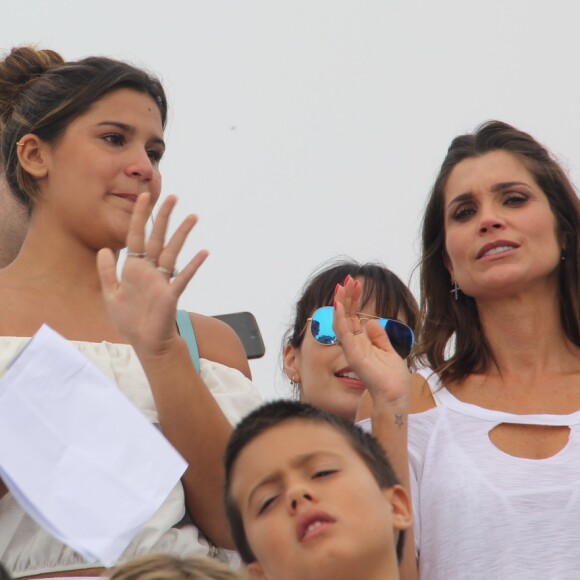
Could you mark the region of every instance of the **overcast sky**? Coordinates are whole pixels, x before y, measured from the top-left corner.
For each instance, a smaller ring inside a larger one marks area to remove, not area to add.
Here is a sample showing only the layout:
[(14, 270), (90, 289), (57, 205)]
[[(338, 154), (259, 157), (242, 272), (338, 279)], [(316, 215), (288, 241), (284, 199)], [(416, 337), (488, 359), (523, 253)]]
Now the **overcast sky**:
[(161, 77), (170, 98), (171, 114), (166, 139), (169, 148), (162, 164), (165, 192), (180, 196), (179, 214), (198, 213), (201, 220), (185, 250), (190, 253), (204, 246), (211, 256), (183, 295), (181, 307), (208, 315), (250, 310), (257, 318), (267, 347), (267, 356), (251, 363), (253, 375), (265, 398), (287, 396), (290, 389), (279, 367), (280, 339), (291, 318), (291, 307), (307, 275), (322, 262), (342, 254), (361, 260), (382, 260), (407, 282), (418, 259), (418, 231), (426, 196), (452, 137), (495, 117), (534, 134), (562, 160), (576, 182), (580, 179), (580, 105), (578, 9), (576, 0), (434, 0), (419, 2), (404, 0), (198, 0), (178, 1), (125, 0), (86, 2), (67, 0), (0, 0), (0, 42), (3, 49), (30, 43), (56, 50), (69, 60), (99, 54), (123, 59), (147, 67)]

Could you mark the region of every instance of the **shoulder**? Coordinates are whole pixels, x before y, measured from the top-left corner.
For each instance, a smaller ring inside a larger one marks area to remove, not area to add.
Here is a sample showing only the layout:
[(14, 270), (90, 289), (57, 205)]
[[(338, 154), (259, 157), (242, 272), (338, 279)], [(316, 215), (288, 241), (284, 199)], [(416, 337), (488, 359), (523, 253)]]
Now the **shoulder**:
[(240, 339), (235, 331), (228, 325), (222, 321), (214, 318), (195, 313), (189, 313), (190, 318), (196, 335), (200, 357), (238, 370), (244, 374), (247, 378), (251, 379), (251, 372), (244, 348)]
[(425, 377), (419, 373), (414, 373), (412, 376), (411, 390), (409, 404), (409, 413), (414, 414), (424, 412), (436, 407), (436, 403), (429, 385)]

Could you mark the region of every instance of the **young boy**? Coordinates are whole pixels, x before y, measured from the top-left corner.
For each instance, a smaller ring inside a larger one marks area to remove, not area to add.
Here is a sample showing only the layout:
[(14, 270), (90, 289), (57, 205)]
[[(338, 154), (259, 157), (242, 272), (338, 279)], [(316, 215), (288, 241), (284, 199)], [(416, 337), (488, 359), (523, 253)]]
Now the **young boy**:
[(412, 525), (412, 519), (409, 495), (400, 485), (382, 449), (374, 438), (347, 421), (306, 404), (289, 401), (275, 401), (262, 406), (243, 419), (232, 434), (225, 457), (226, 480), (225, 493), (226, 509), (234, 541), (252, 579), (283, 580), (335, 580), (359, 578), (366, 580), (399, 579), (397, 554), (402, 552), (404, 530)]

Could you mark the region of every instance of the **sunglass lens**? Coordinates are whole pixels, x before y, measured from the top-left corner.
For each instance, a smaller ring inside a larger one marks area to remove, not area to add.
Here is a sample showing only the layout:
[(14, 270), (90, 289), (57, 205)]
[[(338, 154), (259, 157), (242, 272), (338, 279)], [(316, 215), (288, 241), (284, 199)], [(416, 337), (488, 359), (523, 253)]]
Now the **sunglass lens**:
[(414, 342), (414, 335), (410, 327), (398, 321), (381, 319), (379, 321), (381, 325), (385, 330), (393, 347), (398, 354), (404, 359), (408, 357), (412, 349)]
[(333, 324), (333, 307), (321, 307), (313, 315), (311, 323), (311, 333), (315, 340), (322, 344), (329, 345), (337, 344), (337, 338), (332, 326)]

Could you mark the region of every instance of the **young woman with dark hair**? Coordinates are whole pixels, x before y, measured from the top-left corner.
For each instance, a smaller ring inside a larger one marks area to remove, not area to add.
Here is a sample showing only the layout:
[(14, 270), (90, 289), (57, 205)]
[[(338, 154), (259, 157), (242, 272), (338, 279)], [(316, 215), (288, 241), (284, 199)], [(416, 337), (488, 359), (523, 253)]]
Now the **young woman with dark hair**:
[[(167, 100), (158, 79), (128, 64), (101, 56), (66, 63), (56, 52), (23, 47), (12, 50), (0, 64), (1, 150), (7, 183), (30, 215), (27, 234), (17, 258), (0, 272), (0, 369), (6, 366), (44, 322), (69, 340), (94, 364), (115, 380), (120, 390), (159, 428), (190, 465), (179, 484), (123, 554), (121, 561), (152, 551), (206, 554), (209, 549), (201, 534), (216, 545), (231, 545), (221, 499), (223, 472), (221, 457), (231, 430), (231, 425), (259, 402), (241, 342), (228, 326), (214, 319), (194, 314), (185, 317), (195, 328), (199, 358), (194, 361), (187, 344), (177, 332), (176, 302), (208, 254), (202, 251), (188, 261), (179, 273), (174, 270), (182, 247), (197, 218), (188, 215), (168, 241), (165, 234), (177, 198), (169, 196), (161, 205), (149, 238), (144, 227), (161, 193), (160, 162), (165, 150), (163, 135), (167, 117)], [(0, 481), (0, 558), (16, 578), (32, 575), (87, 575), (94, 566), (51, 536), (27, 516)], [(126, 246), (128, 253), (120, 280), (116, 273), (118, 253)]]
[(307, 281), (294, 308), (294, 320), (284, 339), (284, 370), (294, 388), (294, 396), (303, 401), (343, 417), (351, 421), (355, 420), (358, 405), (365, 388), (364, 384), (348, 366), (341, 347), (332, 331), (334, 293), (337, 286), (350, 276), (359, 285), (362, 291), (358, 315), (361, 320), (378, 319), (396, 344), (401, 357), (409, 358), (413, 345), (413, 333), (418, 317), (418, 306), (410, 290), (397, 276), (383, 265), (378, 263), (359, 263), (348, 258), (322, 265)]

